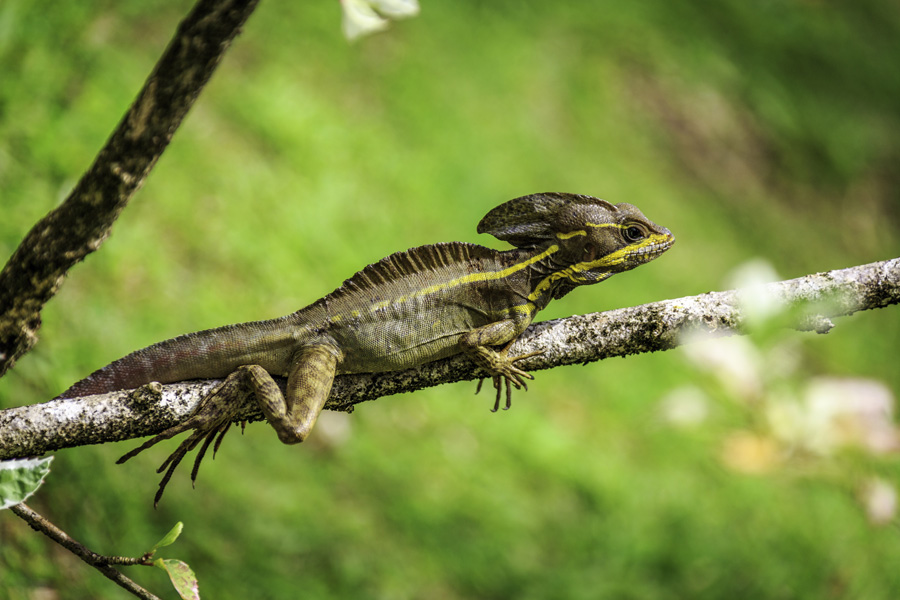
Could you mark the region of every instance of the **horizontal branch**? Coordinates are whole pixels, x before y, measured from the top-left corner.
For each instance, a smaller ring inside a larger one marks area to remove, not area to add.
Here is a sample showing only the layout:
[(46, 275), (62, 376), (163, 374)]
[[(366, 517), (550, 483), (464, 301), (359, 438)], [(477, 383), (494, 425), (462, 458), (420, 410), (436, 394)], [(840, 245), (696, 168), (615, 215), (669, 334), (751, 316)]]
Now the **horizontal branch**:
[[(728, 335), (743, 332), (746, 311), (742, 307), (745, 291), (729, 290), (538, 323), (529, 328), (510, 351), (516, 355), (542, 350), (543, 354), (521, 362), (526, 369), (537, 370), (572, 364), (582, 364), (616, 356), (671, 349), (681, 344), (689, 333)], [(217, 381), (201, 381), (167, 385), (151, 384), (135, 391), (117, 392), (83, 398), (65, 399), (0, 411), (0, 459), (33, 456), (63, 448), (116, 441), (156, 434), (186, 417)], [(826, 333), (833, 325), (829, 319), (900, 303), (900, 258), (768, 284), (752, 292), (788, 308), (801, 308), (791, 326)], [(349, 411), (360, 402), (446, 383), (485, 377), (485, 373), (465, 357), (458, 356), (406, 371), (338, 376), (326, 407), (333, 410)], [(240, 418), (253, 421), (264, 418), (253, 403), (248, 401)]]

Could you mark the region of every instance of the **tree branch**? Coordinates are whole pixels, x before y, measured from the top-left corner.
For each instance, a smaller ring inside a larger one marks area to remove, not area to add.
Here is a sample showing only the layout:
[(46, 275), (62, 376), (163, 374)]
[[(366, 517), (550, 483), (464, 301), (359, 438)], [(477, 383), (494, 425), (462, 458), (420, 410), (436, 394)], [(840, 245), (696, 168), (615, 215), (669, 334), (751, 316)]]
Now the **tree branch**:
[(67, 271), (91, 252), (97, 250), (109, 234), (113, 224), (132, 196), (141, 186), (240, 29), (259, 0), (200, 0), (183, 21), (134, 102), (91, 165), (64, 202), (35, 225), (21, 243), (0, 274), (0, 377), (36, 343), (43, 306), (57, 291)]
[[(745, 317), (741, 291), (733, 290), (657, 302), (640, 306), (538, 323), (529, 328), (512, 349), (515, 354), (541, 351), (545, 354), (522, 361), (527, 369), (538, 370), (578, 363), (582, 364), (611, 357), (670, 349), (682, 344), (687, 334), (697, 332), (717, 336), (743, 333)], [(152, 384), (131, 392), (117, 392), (84, 398), (58, 400), (0, 411), (0, 460), (37, 455), (62, 448), (115, 441), (156, 434), (185, 418), (217, 381), (203, 381), (166, 385)], [(825, 333), (833, 326), (829, 319), (900, 303), (900, 258), (768, 284), (760, 291), (783, 306), (802, 309), (791, 326), (801, 330)], [(486, 374), (464, 357), (458, 356), (408, 371), (338, 376), (326, 408), (350, 412), (355, 404), (384, 396), (462, 380), (478, 379)], [(240, 418), (259, 421), (263, 417), (252, 402), (248, 402)]]
[(62, 546), (99, 571), (105, 576), (135, 596), (144, 600), (161, 600), (110, 565), (112, 564), (143, 564), (140, 558), (130, 559), (119, 557), (108, 557), (95, 553), (70, 536), (58, 527), (25, 504), (21, 503), (10, 507), (11, 511), (24, 520), (36, 531), (43, 533), (55, 542)]

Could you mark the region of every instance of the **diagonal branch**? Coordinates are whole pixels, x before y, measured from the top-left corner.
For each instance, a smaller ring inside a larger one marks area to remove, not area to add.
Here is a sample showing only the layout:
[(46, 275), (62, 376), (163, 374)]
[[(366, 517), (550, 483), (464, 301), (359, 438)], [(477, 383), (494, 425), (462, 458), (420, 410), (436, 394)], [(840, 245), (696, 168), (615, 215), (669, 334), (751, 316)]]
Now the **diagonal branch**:
[[(734, 289), (539, 323), (529, 328), (512, 350), (516, 353), (543, 351), (543, 355), (522, 362), (528, 369), (536, 370), (674, 348), (693, 332), (721, 335), (742, 334), (745, 317), (741, 292)], [(215, 385), (214, 380), (167, 385), (151, 384), (133, 392), (115, 392), (97, 396), (61, 400), (0, 411), (0, 460), (37, 455), (62, 448), (116, 441), (157, 434), (187, 416), (204, 394)], [(782, 305), (796, 309), (792, 327), (826, 333), (833, 325), (829, 319), (900, 303), (900, 258), (768, 284), (759, 291)], [(486, 374), (465, 358), (457, 356), (408, 371), (338, 376), (326, 408), (349, 411), (356, 403), (446, 383), (480, 378)], [(249, 402), (241, 418), (258, 421), (263, 416)]]
[(99, 571), (105, 576), (133, 595), (143, 600), (160, 600), (159, 598), (134, 582), (112, 566), (112, 564), (142, 564), (139, 559), (130, 560), (119, 557), (107, 557), (95, 553), (25, 504), (21, 503), (10, 507), (11, 511), (24, 520), (35, 530), (43, 533), (55, 542), (68, 550)]
[(259, 0), (200, 0), (183, 21), (134, 102), (91, 165), (64, 202), (35, 225), (21, 243), (0, 274), (0, 377), (36, 344), (42, 308), (56, 292), (69, 269), (99, 247), (109, 234), (113, 223), (146, 178), (246, 20)]

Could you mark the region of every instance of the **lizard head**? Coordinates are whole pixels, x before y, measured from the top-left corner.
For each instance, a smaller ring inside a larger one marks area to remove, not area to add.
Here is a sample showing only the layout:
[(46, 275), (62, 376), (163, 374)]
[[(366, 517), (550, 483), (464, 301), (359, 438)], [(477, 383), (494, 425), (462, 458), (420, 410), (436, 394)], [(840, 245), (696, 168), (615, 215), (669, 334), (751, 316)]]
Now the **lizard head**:
[(477, 232), (491, 234), (518, 247), (544, 251), (555, 246), (557, 250), (553, 254), (553, 264), (561, 284), (566, 288), (561, 294), (575, 286), (599, 282), (614, 274), (631, 269), (654, 259), (673, 245), (674, 237), (669, 230), (652, 222), (635, 206), (625, 203), (615, 205), (601, 199), (584, 195), (564, 193), (542, 193), (517, 198), (500, 205), (488, 213), (479, 224)]

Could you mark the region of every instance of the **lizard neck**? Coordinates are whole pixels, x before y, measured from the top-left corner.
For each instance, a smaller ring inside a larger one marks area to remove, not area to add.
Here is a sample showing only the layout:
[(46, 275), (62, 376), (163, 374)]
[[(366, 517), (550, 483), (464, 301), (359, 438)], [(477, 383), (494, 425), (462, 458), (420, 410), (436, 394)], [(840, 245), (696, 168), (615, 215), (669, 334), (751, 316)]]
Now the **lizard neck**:
[(580, 284), (572, 276), (571, 268), (572, 262), (566, 260), (558, 245), (553, 245), (539, 248), (510, 250), (503, 253), (510, 264), (520, 264), (525, 265), (522, 271), (528, 293), (526, 301), (534, 307), (534, 312), (544, 309), (552, 299), (560, 299)]

